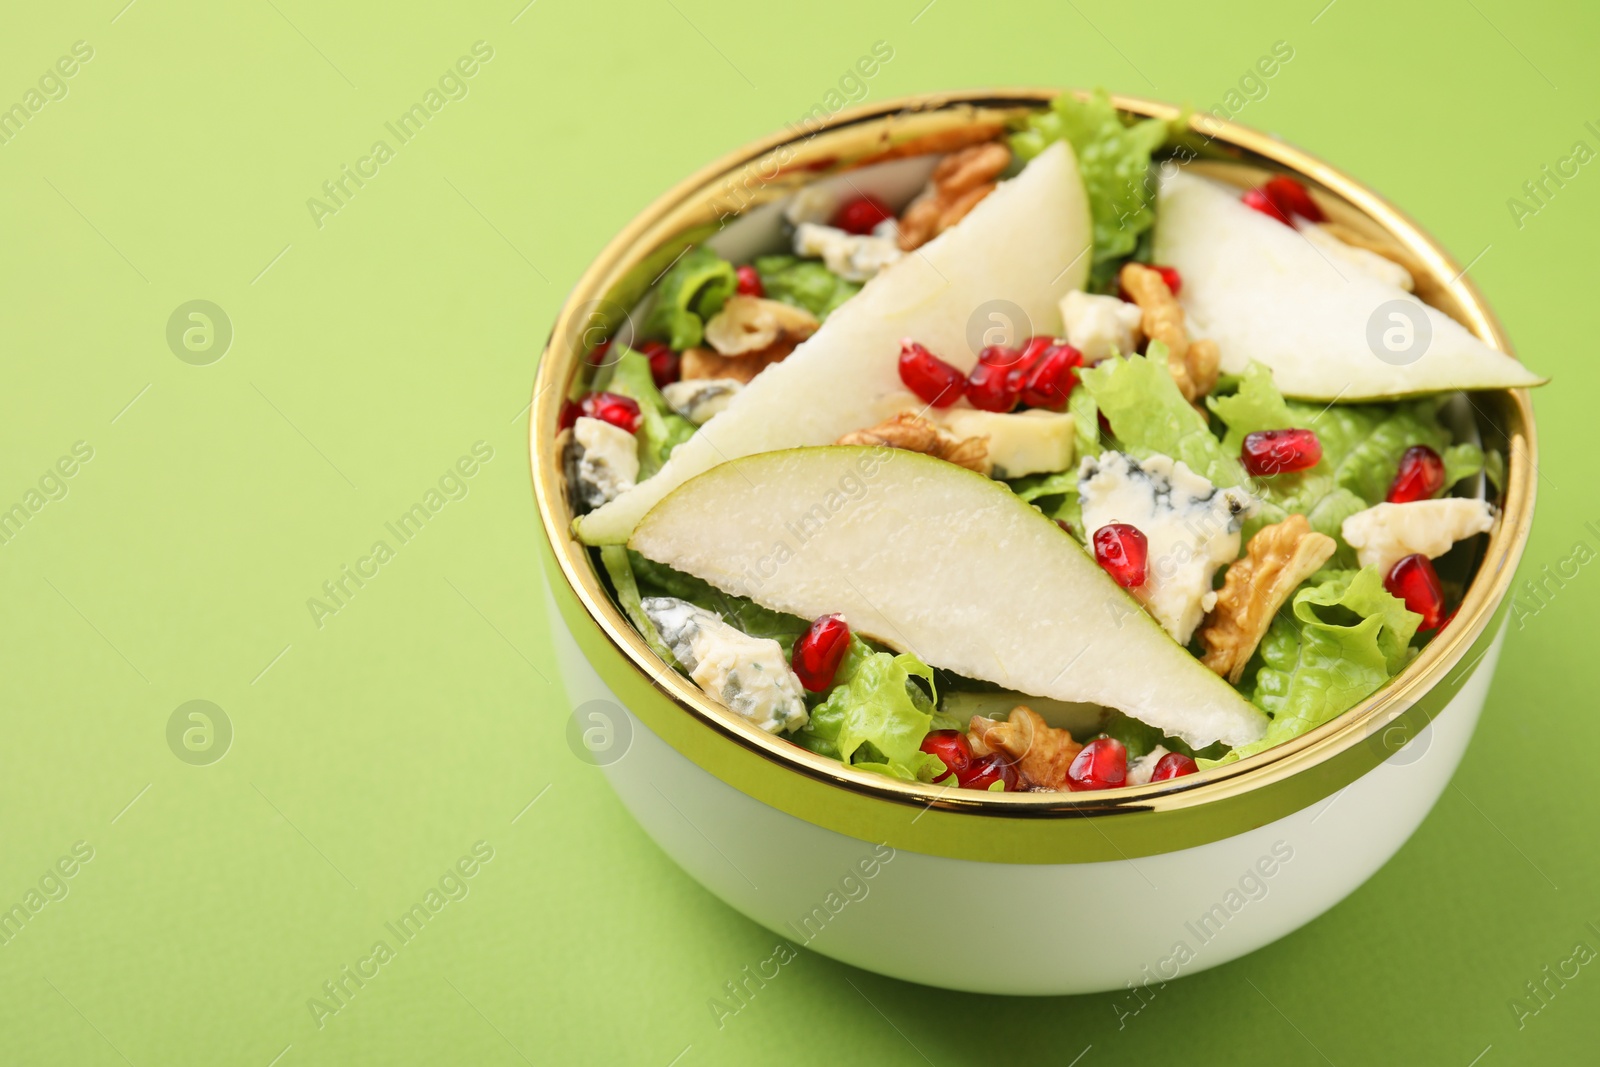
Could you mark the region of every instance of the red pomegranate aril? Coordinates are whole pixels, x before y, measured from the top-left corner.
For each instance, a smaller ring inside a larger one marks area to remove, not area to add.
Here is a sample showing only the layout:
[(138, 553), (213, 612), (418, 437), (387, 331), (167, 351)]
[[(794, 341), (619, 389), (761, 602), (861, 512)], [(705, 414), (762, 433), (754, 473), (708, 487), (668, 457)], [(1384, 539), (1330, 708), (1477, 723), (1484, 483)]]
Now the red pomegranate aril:
[(1445, 618), (1443, 588), (1429, 557), (1419, 553), (1406, 556), (1395, 564), (1385, 579), (1385, 588), (1394, 596), (1404, 601), (1407, 610), (1422, 616), (1419, 633), (1438, 629)]
[(1286, 225), (1292, 225), (1290, 217), (1266, 192), (1261, 189), (1251, 188), (1241, 195), (1241, 200), (1245, 205)]
[(1294, 213), (1301, 216), (1312, 222), (1324, 222), (1326, 216), (1301, 183), (1292, 178), (1279, 175), (1267, 181), (1261, 189), (1284, 214)]
[(1322, 451), (1320, 441), (1313, 431), (1305, 429), (1283, 429), (1253, 432), (1245, 437), (1241, 454), (1241, 460), (1248, 473), (1254, 476), (1269, 476), (1306, 470), (1316, 466), (1321, 461)]
[(1025, 375), (1021, 390), (1021, 401), (1030, 407), (1060, 409), (1064, 407), (1078, 382), (1075, 370), (1082, 365), (1082, 354), (1070, 345), (1056, 344), (1047, 348)]
[(1152, 782), (1164, 781), (1194, 773), (1198, 771), (1197, 763), (1190, 757), (1181, 753), (1168, 752), (1157, 763), (1151, 777)]
[(823, 692), (831, 687), (840, 664), (849, 646), (850, 630), (842, 615), (832, 614), (819, 617), (795, 643), (791, 666), (805, 689), (812, 692)]
[(632, 398), (609, 392), (588, 393), (581, 401), (581, 414), (602, 420), (632, 433), (636, 432), (641, 420), (640, 406)]
[(1095, 559), (1119, 585), (1125, 588), (1136, 588), (1144, 584), (1146, 577), (1148, 542), (1145, 534), (1130, 524), (1114, 523), (1098, 528), (1092, 538)]
[(585, 356), (585, 361), (588, 365), (597, 367), (608, 365), (609, 355), (613, 340), (608, 339), (597, 346)]
[(1443, 460), (1436, 451), (1425, 445), (1416, 445), (1407, 449), (1399, 462), (1397, 474), (1390, 487), (1386, 499), (1389, 503), (1402, 503), (1430, 499), (1444, 488), (1445, 470)]
[(583, 413), (580, 405), (572, 400), (563, 401), (558, 417), (557, 429), (558, 433), (572, 427)]
[(1114, 738), (1099, 738), (1090, 742), (1074, 757), (1067, 771), (1067, 784), (1070, 791), (1102, 790), (1121, 787), (1125, 783), (1127, 768), (1127, 754), (1125, 746)]
[(958, 730), (940, 730), (928, 733), (919, 746), (921, 751), (938, 757), (947, 768), (946, 773), (934, 779), (936, 783), (945, 781), (955, 774), (958, 783), (961, 775), (967, 771), (973, 758), (970, 746), (965, 734)]
[(995, 782), (1003, 782), (1005, 791), (1015, 791), (1018, 783), (1018, 773), (1014, 764), (1006, 760), (997, 753), (976, 759), (966, 768), (965, 772), (957, 772), (957, 781), (962, 788), (988, 790)]
[(753, 266), (743, 265), (736, 268), (737, 290), (739, 294), (761, 297), (765, 297), (765, 290), (759, 274)]
[(899, 376), (908, 389), (925, 402), (936, 408), (944, 408), (953, 405), (962, 395), (966, 380), (961, 371), (931, 353), (923, 346), (908, 338), (903, 340), (898, 364)]
[(871, 196), (861, 196), (842, 205), (833, 219), (833, 225), (849, 233), (860, 235), (870, 234), (880, 223), (895, 216), (882, 202)]
[(666, 344), (658, 340), (649, 340), (640, 344), (639, 351), (647, 358), (656, 388), (663, 388), (680, 378), (680, 356)]
[(1018, 392), (1011, 371), (1021, 357), (1017, 350), (998, 346), (992, 346), (983, 350), (968, 376), (964, 386), (964, 394), (973, 407), (992, 412), (1009, 412), (1017, 406)]

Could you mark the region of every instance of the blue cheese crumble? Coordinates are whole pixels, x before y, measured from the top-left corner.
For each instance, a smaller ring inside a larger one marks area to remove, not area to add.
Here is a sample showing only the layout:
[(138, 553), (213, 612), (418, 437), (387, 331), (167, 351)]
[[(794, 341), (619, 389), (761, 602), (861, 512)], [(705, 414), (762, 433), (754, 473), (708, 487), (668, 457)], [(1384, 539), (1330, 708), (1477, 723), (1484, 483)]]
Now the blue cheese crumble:
[(1256, 512), (1258, 501), (1239, 488), (1217, 488), (1182, 462), (1158, 453), (1138, 462), (1122, 452), (1109, 452), (1085, 458), (1079, 470), (1079, 489), (1085, 533), (1092, 538), (1094, 531), (1113, 523), (1128, 523), (1143, 532), (1148, 543), (1146, 580), (1131, 591), (1177, 642), (1186, 645), (1205, 614), (1216, 604), (1213, 580), (1216, 570), (1238, 558), (1243, 520)]
[(775, 639), (753, 637), (724, 622), (718, 615), (678, 598), (653, 597), (642, 600), (642, 609), (679, 663), (707, 695), (759, 728), (771, 733), (786, 732), (804, 726), (808, 719), (802, 686)]

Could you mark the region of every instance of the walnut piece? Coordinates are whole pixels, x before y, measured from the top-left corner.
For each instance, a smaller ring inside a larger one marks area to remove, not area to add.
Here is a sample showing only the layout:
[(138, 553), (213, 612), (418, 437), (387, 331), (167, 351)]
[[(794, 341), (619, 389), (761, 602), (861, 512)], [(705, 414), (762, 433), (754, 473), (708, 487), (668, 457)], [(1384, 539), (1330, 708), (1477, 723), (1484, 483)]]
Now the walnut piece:
[(1006, 132), (1004, 125), (997, 123), (982, 123), (943, 130), (915, 137), (858, 161), (856, 167), (897, 159), (923, 155), (953, 152), (977, 143), (992, 141)]
[(904, 251), (914, 250), (957, 223), (996, 187), (996, 178), (1011, 162), (1011, 150), (1003, 143), (991, 141), (970, 146), (950, 154), (935, 167), (927, 187), (904, 211), (898, 222), (900, 248)]
[(724, 356), (706, 347), (696, 347), (684, 350), (681, 355), (680, 378), (686, 380), (721, 378), (736, 380), (746, 385), (768, 366), (781, 361), (793, 352), (800, 341), (784, 338), (780, 338), (762, 351), (736, 356)]
[(780, 339), (800, 341), (816, 333), (820, 323), (809, 311), (779, 301), (741, 294), (728, 297), (721, 309), (705, 324), (704, 334), (706, 342), (722, 356), (737, 356), (763, 351)]
[(1235, 685), (1277, 612), (1297, 587), (1330, 560), (1337, 547), (1333, 538), (1311, 530), (1305, 515), (1293, 514), (1282, 522), (1261, 528), (1250, 540), (1244, 556), (1230, 565), (1215, 604), (1199, 633), (1207, 650), (1202, 663)]
[(1206, 394), (1215, 386), (1219, 371), (1220, 354), (1214, 341), (1206, 340), (1189, 341), (1184, 312), (1163, 278), (1157, 271), (1136, 263), (1127, 263), (1122, 269), (1119, 279), (1123, 288), (1142, 311), (1141, 329), (1148, 339), (1163, 342), (1167, 350), (1168, 368), (1185, 399), (1193, 403)]
[(958, 438), (923, 417), (911, 412), (902, 412), (871, 428), (849, 432), (837, 440), (838, 445), (886, 446), (930, 455), (981, 474), (989, 475), (991, 466), (987, 453), (987, 437)]
[(986, 756), (998, 752), (1016, 764), (1022, 789), (1040, 791), (1063, 791), (1067, 789), (1067, 771), (1073, 759), (1084, 746), (1073, 739), (1069, 731), (1049, 726), (1042, 717), (1026, 706), (1020, 704), (1009, 713), (1008, 721), (1003, 722), (975, 715), (970, 719), (968, 741), (975, 756)]

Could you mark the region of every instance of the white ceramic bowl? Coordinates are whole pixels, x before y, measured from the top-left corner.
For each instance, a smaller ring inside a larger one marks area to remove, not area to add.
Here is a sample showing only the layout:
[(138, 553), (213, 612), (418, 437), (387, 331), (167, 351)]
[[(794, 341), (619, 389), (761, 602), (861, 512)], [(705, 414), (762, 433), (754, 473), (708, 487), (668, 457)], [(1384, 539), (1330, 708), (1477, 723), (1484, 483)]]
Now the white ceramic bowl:
[[(745, 254), (775, 236), (777, 201), (808, 182), (844, 180), (901, 200), (928, 172), (928, 149), (1048, 102), (1055, 90), (1013, 90), (909, 99), (838, 114), (825, 126), (768, 138), (712, 165), (665, 194), (615, 239), (580, 280), (556, 324), (538, 372), (531, 432), (531, 456), (561, 669), (574, 710), (568, 734), (575, 752), (601, 766), (623, 802), (666, 853), (713, 893), (775, 934), (772, 953), (730, 978), (722, 1005), (735, 1014), (804, 947), (876, 972), (943, 987), (992, 993), (1053, 994), (1129, 989), (1122, 1010), (1135, 1013), (1161, 983), (1238, 957), (1310, 921), (1360, 885), (1404, 843), (1440, 795), (1469, 742), (1498, 656), (1509, 585), (1527, 538), (1533, 505), (1534, 421), (1525, 391), (1486, 392), (1459, 406), (1458, 428), (1506, 457), (1500, 524), (1476, 553), (1474, 577), (1455, 620), (1389, 685), (1328, 724), (1256, 757), (1168, 782), (1100, 793), (990, 794), (897, 782), (818, 757), (729, 715), (653, 655), (610, 600), (586, 548), (574, 542), (552, 442), (562, 401), (587, 372), (584, 356), (606, 337), (628, 334), (631, 310), (652, 279), (687, 243), (711, 239), (725, 254)], [(1396, 209), (1333, 168), (1264, 135), (1202, 116), (1186, 142), (1198, 168), (1243, 186), (1269, 171), (1292, 173), (1309, 186), (1332, 217), (1391, 243), (1416, 262), (1419, 295), (1461, 320), (1493, 346), (1510, 351), (1495, 318), (1453, 261)], [(989, 936), (990, 952), (952, 954), (927, 934), (953, 918)], [(1175, 108), (1117, 97), (1129, 113), (1173, 118)]]

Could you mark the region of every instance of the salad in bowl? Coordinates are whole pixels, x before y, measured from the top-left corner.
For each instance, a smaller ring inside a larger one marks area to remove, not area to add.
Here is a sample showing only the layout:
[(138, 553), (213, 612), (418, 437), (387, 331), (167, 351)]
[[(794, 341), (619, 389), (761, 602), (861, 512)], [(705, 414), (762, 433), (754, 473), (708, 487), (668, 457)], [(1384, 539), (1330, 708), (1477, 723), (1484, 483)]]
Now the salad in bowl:
[(1070, 95), (1012, 121), (941, 130), (760, 207), (715, 236), (684, 243), (617, 328), (592, 346), (563, 406), (555, 440), (575, 537), (588, 548), (616, 604), (666, 670), (679, 671), (730, 717), (860, 771), (960, 790), (1075, 793), (1147, 785), (1253, 756), (1327, 723), (1379, 690), (1449, 626), (1496, 524), (1506, 456), (1476, 433), (1473, 393), (1536, 386), (1543, 381), (1429, 302), (1428, 271), (1382, 232), (1333, 218), (1326, 195), (1282, 173), (1238, 187), (1185, 145), (1182, 123), (1124, 117), (1104, 95)]

